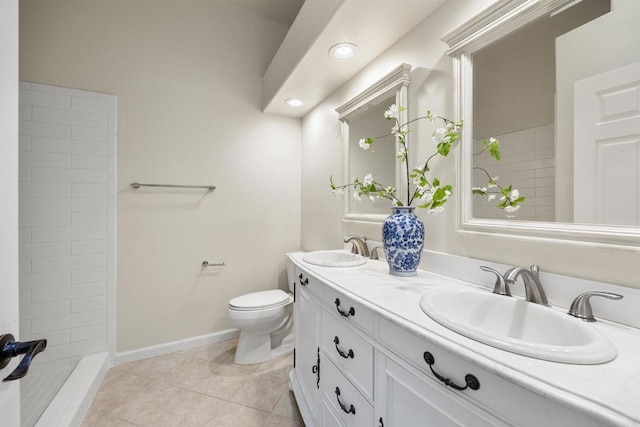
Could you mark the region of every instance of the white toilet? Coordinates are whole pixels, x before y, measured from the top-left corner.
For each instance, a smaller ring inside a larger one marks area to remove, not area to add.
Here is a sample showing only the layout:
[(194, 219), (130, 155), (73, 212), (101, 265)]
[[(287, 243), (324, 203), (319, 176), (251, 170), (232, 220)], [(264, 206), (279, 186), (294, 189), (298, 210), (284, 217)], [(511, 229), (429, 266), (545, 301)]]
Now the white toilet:
[(251, 293), (234, 298), (229, 301), (228, 317), (232, 325), (240, 330), (240, 336), (233, 361), (238, 364), (250, 364), (261, 363), (292, 351), (294, 346), (292, 330), (293, 320), (293, 296), (281, 290), (277, 289)]

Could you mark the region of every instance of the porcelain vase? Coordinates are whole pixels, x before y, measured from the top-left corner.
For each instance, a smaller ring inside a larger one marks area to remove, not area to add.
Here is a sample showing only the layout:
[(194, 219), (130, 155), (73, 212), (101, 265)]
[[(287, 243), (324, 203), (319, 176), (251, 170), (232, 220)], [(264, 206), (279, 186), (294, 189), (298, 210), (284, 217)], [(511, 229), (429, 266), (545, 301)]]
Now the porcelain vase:
[(399, 276), (415, 276), (422, 252), (424, 243), (424, 223), (413, 212), (416, 207), (395, 206), (391, 206), (392, 214), (384, 220), (382, 234), (384, 251), (389, 267), (389, 274)]

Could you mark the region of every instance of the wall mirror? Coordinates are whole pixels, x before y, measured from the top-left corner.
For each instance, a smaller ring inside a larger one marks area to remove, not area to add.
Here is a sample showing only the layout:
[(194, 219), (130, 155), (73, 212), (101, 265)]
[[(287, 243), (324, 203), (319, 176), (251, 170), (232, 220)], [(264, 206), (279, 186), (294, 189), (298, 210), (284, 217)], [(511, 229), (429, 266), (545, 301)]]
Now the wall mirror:
[[(352, 182), (355, 177), (362, 179), (365, 175), (371, 173), (379, 183), (388, 183), (398, 189), (406, 188), (400, 169), (400, 162), (396, 159), (397, 145), (392, 136), (377, 140), (369, 150), (362, 150), (359, 145), (360, 138), (367, 137), (373, 138), (388, 134), (391, 128), (390, 122), (384, 118), (384, 113), (391, 104), (407, 106), (407, 90), (411, 65), (402, 64), (380, 80), (355, 97), (336, 109), (341, 125), (343, 152), (342, 183)], [(377, 199), (373, 202), (366, 200), (358, 201), (350, 194), (346, 194), (343, 200), (344, 212), (343, 219), (351, 220), (382, 222), (389, 214), (389, 201)], [(401, 113), (400, 121), (406, 123), (407, 109)]]
[[(458, 219), (459, 230), (490, 232), (630, 245), (640, 245), (640, 48), (640, 2), (633, 0), (501, 0), (472, 20), (444, 36), (442, 40), (449, 44), (456, 74), (458, 114), (465, 123), (459, 163), (461, 206)], [(491, 166), (491, 172), (501, 178), (497, 182), (513, 183), (527, 199), (518, 212), (507, 214), (485, 199), (471, 196), (471, 187), (486, 185), (486, 179), (474, 167), (483, 166), (473, 153), (479, 151), (475, 142), (492, 136), (501, 141), (502, 161)]]

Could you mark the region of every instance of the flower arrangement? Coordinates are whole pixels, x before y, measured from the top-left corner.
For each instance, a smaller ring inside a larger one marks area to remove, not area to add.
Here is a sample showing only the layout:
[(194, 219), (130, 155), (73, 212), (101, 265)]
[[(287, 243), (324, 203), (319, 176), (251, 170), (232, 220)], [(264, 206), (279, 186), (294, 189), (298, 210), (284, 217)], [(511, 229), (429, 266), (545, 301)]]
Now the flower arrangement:
[[(397, 157), (405, 167), (407, 182), (407, 198), (406, 205), (399, 199), (393, 186), (385, 186), (375, 180), (372, 174), (367, 174), (363, 179), (355, 178), (351, 184), (335, 185), (331, 176), (330, 180), (330, 191), (335, 195), (352, 188), (354, 198), (359, 201), (366, 195), (372, 202), (376, 199), (388, 199), (396, 206), (412, 206), (415, 202), (419, 208), (423, 208), (433, 214), (441, 212), (453, 191), (452, 185), (441, 183), (437, 177), (429, 178), (430, 162), (438, 156), (447, 157), (453, 145), (460, 139), (463, 123), (432, 114), (429, 110), (425, 115), (400, 124), (398, 114), (406, 109), (393, 104), (384, 113), (384, 118), (394, 123), (390, 133), (374, 138), (367, 137), (359, 139), (359, 146), (364, 150), (369, 150), (375, 140), (393, 135), (399, 146)], [(408, 125), (421, 119), (427, 119), (433, 123), (441, 121), (444, 126), (436, 129), (431, 136), (436, 148), (435, 152), (411, 170), (409, 168), (409, 153), (407, 145)], [(525, 199), (512, 185), (502, 186), (497, 183), (498, 177), (492, 177), (488, 171), (477, 166), (473, 169), (482, 170), (489, 180), (485, 187), (473, 187), (472, 194), (486, 197), (491, 201), (499, 197), (499, 202), (496, 207), (511, 213), (517, 211)], [(500, 161), (500, 144), (494, 137), (482, 141), (482, 149), (476, 155), (487, 153), (493, 157), (496, 161)], [(410, 191), (410, 179), (415, 189)]]

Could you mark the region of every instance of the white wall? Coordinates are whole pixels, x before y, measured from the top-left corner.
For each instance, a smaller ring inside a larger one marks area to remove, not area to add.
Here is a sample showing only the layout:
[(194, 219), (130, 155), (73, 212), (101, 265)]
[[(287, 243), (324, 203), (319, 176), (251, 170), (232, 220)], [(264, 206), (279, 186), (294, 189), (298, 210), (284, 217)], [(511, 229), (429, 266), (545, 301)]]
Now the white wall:
[[(220, 2), (200, 0), (111, 0), (107, 2), (26, 0), (20, 3), (20, 73), (23, 80), (110, 93), (118, 96), (118, 194), (117, 351), (122, 352), (229, 329), (226, 314), (228, 299), (243, 293), (286, 286), (285, 253), (300, 248), (300, 120), (261, 114), (261, 77), (288, 27)], [(133, 189), (128, 185), (133, 181), (176, 184), (212, 184), (218, 187), (212, 194), (202, 190)], [(202, 260), (227, 263), (225, 268), (200, 269)]]
[(92, 92), (20, 82), (20, 313), (22, 340), (48, 339), (47, 351), (34, 360), (34, 369), (39, 370), (74, 366), (82, 356), (109, 350), (112, 361), (115, 348), (115, 236), (116, 96)]
[[(341, 247), (343, 234), (365, 232), (371, 239), (380, 239), (381, 225), (341, 222), (340, 199), (331, 199), (327, 192), (327, 180), (330, 175), (338, 176), (340, 172), (340, 143), (337, 116), (333, 109), (360, 92), (402, 62), (413, 65), (409, 97), (410, 118), (422, 114), (429, 110), (452, 117), (454, 94), (452, 60), (446, 54), (447, 47), (440, 37), (491, 4), (491, 0), (470, 2), (461, 0), (450, 0), (442, 6), (341, 88), (329, 97), (305, 117), (303, 123), (303, 155), (302, 184), (305, 191), (302, 197), (302, 245), (305, 250)], [(516, 265), (540, 264), (541, 270), (639, 288), (637, 269), (638, 250), (633, 248), (610, 247), (553, 241), (540, 241), (487, 234), (483, 235), (469, 235), (455, 232), (457, 202), (452, 197), (444, 213), (434, 216), (419, 212), (426, 225), (425, 249)], [(424, 158), (433, 148), (430, 138), (431, 128), (422, 122), (411, 136), (419, 158)], [(434, 173), (445, 181), (455, 183), (455, 159), (449, 158), (435, 166)], [(428, 268), (430, 260), (423, 256), (422, 266)]]

